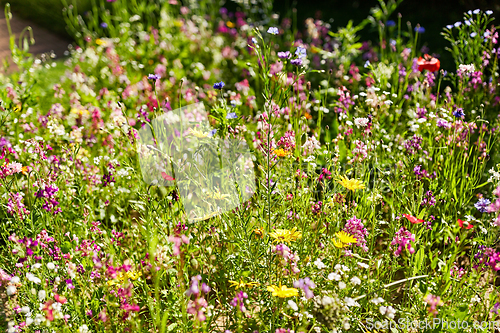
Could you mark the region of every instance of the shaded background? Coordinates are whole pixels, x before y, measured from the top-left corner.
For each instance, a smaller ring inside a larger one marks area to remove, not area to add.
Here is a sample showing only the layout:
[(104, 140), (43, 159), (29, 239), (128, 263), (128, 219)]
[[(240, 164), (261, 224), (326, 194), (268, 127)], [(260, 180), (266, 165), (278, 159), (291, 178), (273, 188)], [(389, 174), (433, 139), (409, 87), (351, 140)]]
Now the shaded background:
[[(404, 0), (391, 18), (397, 22), (397, 12), (402, 13), (402, 29), (406, 29), (406, 21), (411, 22), (412, 26), (419, 24), (427, 30), (421, 35), (419, 46), (426, 45), (429, 49), (429, 53), (435, 53), (440, 55), (442, 60), (442, 68), (447, 69), (453, 69), (455, 64), (447, 64), (452, 60), (445, 48), (448, 44), (440, 34), (444, 26), (462, 20), (464, 12), (478, 8), (482, 10), (493, 10), (495, 16), (500, 15), (500, 0)], [(353, 20), (354, 24), (358, 24), (370, 14), (370, 8), (379, 5), (377, 0), (284, 0), (274, 0), (273, 5), (274, 11), (279, 13), (281, 17), (287, 16), (292, 18), (292, 8), (297, 8), (298, 29), (302, 31), (304, 20), (310, 17), (320, 19), (331, 24), (333, 32), (339, 27), (345, 26), (349, 20)], [(65, 28), (65, 24), (62, 13), (63, 6), (61, 0), (0, 0), (2, 6), (9, 2), (15, 15), (28, 19), (70, 41), (70, 37)], [(369, 26), (360, 33), (362, 40), (378, 41), (378, 35), (376, 31), (371, 31)], [(90, 8), (91, 0), (75, 0), (79, 10), (82, 13)], [(231, 10), (235, 10), (239, 7), (235, 2), (226, 1), (225, 6)], [(66, 0), (71, 4), (73, 0)], [(153, 2), (158, 0), (148, 0)]]

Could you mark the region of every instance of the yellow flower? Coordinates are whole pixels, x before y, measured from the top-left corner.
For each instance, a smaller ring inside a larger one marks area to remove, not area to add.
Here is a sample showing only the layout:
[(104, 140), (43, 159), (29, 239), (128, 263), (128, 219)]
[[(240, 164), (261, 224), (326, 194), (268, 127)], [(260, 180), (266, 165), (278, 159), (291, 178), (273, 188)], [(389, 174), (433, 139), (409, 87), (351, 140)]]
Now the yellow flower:
[(272, 285), (267, 287), (267, 291), (272, 292), (272, 296), (276, 296), (281, 298), (285, 298), (289, 297), (298, 296), (298, 289), (294, 288), (289, 288), (285, 286), (287, 285), (280, 286)]
[(196, 136), (198, 138), (204, 138), (208, 136), (208, 133), (205, 133), (197, 129), (189, 129), (189, 134)]
[(231, 196), (228, 194), (221, 194), (219, 189), (215, 192), (208, 193), (206, 194), (207, 198), (211, 198), (217, 200), (226, 200)]
[(228, 28), (234, 28), (235, 26), (235, 24), (233, 22), (229, 21), (227, 21), (226, 24)]
[(264, 236), (264, 230), (261, 226), (260, 228), (257, 228), (253, 230), (253, 233), (257, 236), (255, 237), (260, 236), (260, 238), (263, 238)]
[(302, 236), (301, 232), (296, 230), (298, 228), (294, 227), (292, 230), (282, 229), (277, 229), (270, 233), (269, 236), (275, 240), (273, 241), (280, 242), (287, 242), (294, 241), (301, 238)]
[(342, 177), (338, 180), (338, 183), (349, 190), (354, 191), (358, 189), (363, 189), (365, 188), (364, 184), (360, 181), (356, 179), (350, 179), (344, 176), (340, 176)]
[(274, 154), (279, 157), (285, 157), (290, 155), (291, 154), (290, 152), (285, 150), (281, 148), (279, 149), (274, 150)]
[(334, 235), (338, 238), (333, 241), (335, 247), (339, 248), (343, 248), (348, 246), (353, 243), (357, 243), (357, 239), (349, 234), (343, 231), (339, 231)]
[(23, 166), (22, 168), (22, 172), (25, 176), (28, 172), (28, 166)]
[(175, 19), (174, 24), (176, 27), (180, 27), (184, 26), (184, 22), (181, 20), (176, 20)]
[(125, 273), (124, 273), (120, 271), (115, 279), (107, 281), (107, 286), (111, 286), (119, 284), (127, 279), (136, 280), (143, 274), (140, 272), (135, 272), (134, 270), (130, 270)]
[(250, 288), (260, 285), (256, 282), (244, 282), (243, 279), (240, 278), (239, 282), (237, 281), (228, 281), (231, 283), (231, 287), (235, 287), (235, 291), (236, 290), (240, 288)]

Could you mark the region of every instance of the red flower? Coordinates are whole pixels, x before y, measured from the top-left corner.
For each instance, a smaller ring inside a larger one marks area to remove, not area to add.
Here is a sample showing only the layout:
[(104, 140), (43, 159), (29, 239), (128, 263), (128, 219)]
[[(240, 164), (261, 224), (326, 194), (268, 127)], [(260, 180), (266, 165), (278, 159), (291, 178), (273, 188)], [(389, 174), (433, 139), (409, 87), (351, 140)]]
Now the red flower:
[(460, 227), (463, 228), (469, 229), (473, 228), (473, 225), (470, 223), (466, 221), (464, 221), (460, 219), (457, 220), (459, 221), (457, 221)]
[(435, 72), (439, 70), (440, 68), (440, 62), (438, 59), (431, 56), (425, 53), (424, 58), (420, 57), (418, 58), (417, 62), (419, 71), (423, 71), (425, 69), (429, 70), (431, 72)]
[(423, 221), (425, 220), (419, 219), (418, 219), (415, 217), (411, 215), (407, 214), (403, 214), (403, 216), (407, 218), (412, 224), (417, 224), (425, 222)]
[(52, 306), (53, 302), (52, 300), (48, 300), (48, 301), (44, 303), (42, 310), (45, 312), (45, 316), (48, 321), (53, 321), (54, 319), (53, 309)]
[(66, 298), (63, 296), (57, 295), (59, 294), (55, 294), (54, 297), (56, 301), (62, 304), (65, 304), (67, 302), (67, 298)]
[(164, 172), (161, 172), (162, 177), (166, 180), (168, 181), (172, 181), (176, 179), (174, 178), (173, 177), (169, 175)]

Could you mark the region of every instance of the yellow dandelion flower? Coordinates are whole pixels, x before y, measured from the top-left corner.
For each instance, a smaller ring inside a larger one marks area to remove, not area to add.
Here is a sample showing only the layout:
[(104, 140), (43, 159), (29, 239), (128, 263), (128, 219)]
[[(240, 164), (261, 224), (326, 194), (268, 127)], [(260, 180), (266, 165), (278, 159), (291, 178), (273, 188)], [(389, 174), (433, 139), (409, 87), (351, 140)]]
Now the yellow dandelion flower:
[(281, 148), (279, 149), (277, 149), (273, 151), (276, 156), (281, 157), (286, 157), (290, 155), (291, 153), (288, 151), (285, 150)]
[(208, 136), (208, 133), (203, 132), (197, 129), (189, 129), (189, 134), (192, 135), (193, 135), (198, 138), (204, 138)]
[(269, 236), (274, 239), (275, 242), (289, 242), (294, 241), (301, 238), (302, 236), (301, 232), (296, 230), (297, 229), (295, 226), (292, 230), (282, 229), (277, 229), (270, 233)]
[(259, 283), (255, 282), (245, 282), (241, 277), (239, 281), (229, 281), (231, 285), (231, 287), (235, 287), (235, 290), (240, 289), (247, 288), (251, 288), (259, 285)]
[(339, 248), (343, 248), (348, 246), (353, 243), (357, 243), (357, 239), (351, 235), (343, 231), (339, 231), (334, 235), (338, 238), (332, 241), (335, 247)]
[(360, 181), (356, 179), (350, 179), (344, 176), (341, 176), (341, 178), (337, 180), (339, 184), (348, 189), (349, 190), (354, 191), (358, 189), (364, 189), (365, 187), (365, 185)]
[(296, 296), (298, 296), (298, 289), (294, 288), (289, 288), (285, 285), (280, 285), (279, 287), (275, 285), (272, 285), (267, 287), (267, 291), (271, 292), (272, 296), (276, 296), (282, 298), (286, 298)]
[(260, 228), (257, 228), (253, 230), (253, 233), (257, 236), (255, 237), (260, 237), (262, 239), (264, 236), (264, 230), (261, 226)]
[(209, 198), (217, 200), (226, 200), (231, 196), (228, 194), (221, 194), (219, 189), (215, 192), (211, 192), (206, 194), (207, 198)]

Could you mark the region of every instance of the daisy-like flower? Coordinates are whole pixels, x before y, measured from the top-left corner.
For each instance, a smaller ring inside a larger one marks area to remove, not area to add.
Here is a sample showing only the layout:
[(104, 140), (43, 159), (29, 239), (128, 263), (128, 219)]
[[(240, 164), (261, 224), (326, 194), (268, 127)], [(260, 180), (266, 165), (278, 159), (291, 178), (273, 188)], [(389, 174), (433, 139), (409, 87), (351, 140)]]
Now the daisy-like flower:
[(288, 151), (281, 148), (277, 149), (273, 151), (276, 156), (281, 157), (285, 157), (290, 155), (291, 153)]
[(270, 233), (269, 236), (274, 239), (275, 242), (289, 242), (294, 241), (301, 238), (302, 236), (301, 232), (296, 230), (298, 228), (294, 227), (292, 230), (282, 229), (277, 229)]
[(267, 31), (267, 33), (274, 35), (276, 35), (280, 32), (279, 31), (277, 27), (270, 27)]
[(204, 138), (208, 136), (208, 134), (201, 131), (197, 129), (189, 129), (189, 132), (187, 132), (191, 135), (193, 135), (198, 138)]
[(357, 239), (351, 235), (343, 231), (339, 231), (334, 235), (338, 238), (333, 241), (334, 246), (338, 248), (343, 248), (348, 246), (353, 243), (357, 243)]
[(275, 285), (272, 285), (267, 287), (267, 291), (272, 292), (272, 296), (276, 296), (282, 298), (286, 298), (296, 296), (298, 296), (298, 289), (294, 288), (289, 288), (285, 285), (280, 285), (279, 287)]
[(241, 277), (239, 281), (233, 281), (229, 280), (231, 287), (235, 287), (235, 290), (246, 288), (251, 288), (259, 285), (259, 283), (255, 282), (245, 282)]
[(358, 189), (364, 189), (365, 187), (365, 185), (360, 181), (356, 179), (350, 179), (344, 176), (341, 176), (340, 179), (337, 180), (339, 184), (348, 189), (349, 190), (354, 191)]

